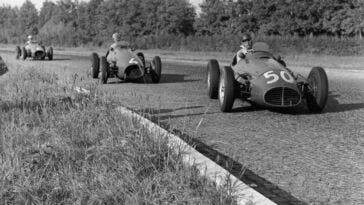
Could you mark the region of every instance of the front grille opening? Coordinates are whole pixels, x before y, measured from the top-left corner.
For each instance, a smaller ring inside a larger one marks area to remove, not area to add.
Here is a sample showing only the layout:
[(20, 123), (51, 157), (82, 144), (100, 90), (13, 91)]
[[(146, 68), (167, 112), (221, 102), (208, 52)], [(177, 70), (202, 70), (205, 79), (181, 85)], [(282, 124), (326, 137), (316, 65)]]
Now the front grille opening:
[(299, 104), (301, 100), (301, 95), (295, 90), (290, 88), (282, 87), (277, 87), (279, 88), (274, 88), (265, 93), (264, 99), (266, 103), (275, 106), (294, 106)]
[(42, 58), (44, 55), (45, 54), (41, 51), (37, 51), (36, 53), (35, 51), (35, 58)]
[(141, 77), (142, 73), (138, 65), (129, 65), (131, 66), (127, 67), (125, 72), (128, 77), (131, 78), (137, 78)]

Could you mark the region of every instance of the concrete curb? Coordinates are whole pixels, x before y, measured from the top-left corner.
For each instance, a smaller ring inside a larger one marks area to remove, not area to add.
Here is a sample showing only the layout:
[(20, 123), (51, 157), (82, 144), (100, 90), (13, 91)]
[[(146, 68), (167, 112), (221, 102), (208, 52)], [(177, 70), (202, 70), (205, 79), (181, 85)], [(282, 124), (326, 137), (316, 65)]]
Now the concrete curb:
[[(247, 185), (214, 162), (197, 151), (177, 136), (169, 132), (151, 121), (132, 111), (124, 107), (119, 107), (115, 109), (122, 114), (132, 119), (136, 119), (152, 133), (157, 137), (159, 136), (163, 136), (167, 137), (169, 147), (173, 149), (183, 149), (183, 162), (191, 166), (194, 165), (197, 167), (201, 175), (208, 177), (210, 180), (215, 182), (217, 186), (221, 186), (228, 180), (232, 184), (234, 191), (234, 195), (238, 196), (238, 205), (276, 205), (276, 204), (249, 186)], [(75, 87), (75, 90), (80, 93), (88, 94), (91, 92), (86, 89), (79, 87)]]

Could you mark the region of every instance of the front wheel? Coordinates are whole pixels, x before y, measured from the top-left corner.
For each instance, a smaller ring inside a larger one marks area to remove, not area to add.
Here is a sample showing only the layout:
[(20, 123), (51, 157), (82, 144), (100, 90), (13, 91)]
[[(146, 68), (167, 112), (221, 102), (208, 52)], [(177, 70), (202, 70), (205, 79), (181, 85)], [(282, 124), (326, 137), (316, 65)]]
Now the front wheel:
[(106, 84), (107, 82), (108, 77), (109, 73), (109, 65), (107, 61), (105, 56), (102, 56), (101, 59), (101, 80), (102, 84)]
[(307, 80), (308, 83), (310, 88), (308, 92), (306, 97), (307, 105), (308, 109), (312, 112), (317, 113), (321, 112), (324, 108), (326, 104), (328, 96), (328, 79), (326, 73), (324, 69), (320, 67), (314, 67), (310, 72), (308, 77)]
[(220, 70), (218, 61), (214, 59), (210, 59), (207, 65), (207, 80), (208, 92), (208, 96), (212, 99), (217, 99), (218, 97), (218, 91), (220, 74)]
[(92, 53), (91, 56), (91, 74), (92, 78), (96, 79), (96, 77), (97, 79), (100, 71), (100, 59), (97, 53)]
[(21, 55), (21, 48), (18, 46), (16, 46), (15, 53), (16, 59), (19, 59)]
[(49, 60), (53, 60), (53, 48), (51, 47), (49, 47), (46, 53), (47, 53), (47, 56)]
[(24, 60), (27, 58), (27, 52), (25, 48), (26, 47), (22, 47), (21, 52), (21, 59)]
[(153, 84), (154, 83), (159, 83), (161, 78), (162, 67), (162, 63), (160, 58), (159, 56), (155, 56), (153, 59), (152, 64), (151, 62), (152, 68), (152, 76), (151, 76)]
[(220, 104), (220, 108), (222, 112), (227, 112), (231, 111), (234, 103), (235, 97), (235, 92), (234, 81), (235, 81), (234, 77), (234, 73), (231, 67), (227, 66), (225, 66), (222, 70), (222, 72), (220, 76), (220, 79), (218, 91), (218, 96)]

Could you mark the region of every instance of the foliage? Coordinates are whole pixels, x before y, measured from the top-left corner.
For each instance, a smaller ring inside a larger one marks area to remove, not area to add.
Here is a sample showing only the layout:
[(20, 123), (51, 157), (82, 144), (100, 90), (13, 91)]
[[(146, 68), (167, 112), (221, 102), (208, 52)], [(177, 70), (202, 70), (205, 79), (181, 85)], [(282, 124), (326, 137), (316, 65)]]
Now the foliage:
[[(217, 50), (224, 47), (231, 47), (230, 42), (239, 42), (234, 40), (247, 32), (261, 36), (275, 36), (279, 39), (300, 37), (307, 43), (311, 43), (306, 39), (325, 36), (329, 39), (333, 37), (339, 39), (345, 39), (352, 38), (361, 39), (364, 32), (364, 0), (256, 0), (252, 1), (240, 0), (204, 0), (201, 6), (201, 13), (197, 15), (188, 0), (91, 0), (87, 2), (71, 0), (60, 0), (55, 3), (46, 0), (38, 14), (33, 4), (28, 0), (19, 8), (13, 8), (6, 6), (0, 6), (0, 43), (22, 43), (26, 35), (39, 33), (38, 37), (46, 44), (69, 46), (93, 45), (100, 46), (110, 43), (112, 33), (120, 31), (126, 40), (133, 41), (140, 48), (153, 48), (152, 44), (156, 43), (158, 47), (166, 48), (173, 47), (180, 48), (195, 47)], [(191, 39), (198, 45), (187, 45)], [(211, 37), (218, 40), (222, 42), (211, 42)], [(208, 45), (202, 45), (203, 41)], [(218, 48), (213, 44), (219, 44)]]

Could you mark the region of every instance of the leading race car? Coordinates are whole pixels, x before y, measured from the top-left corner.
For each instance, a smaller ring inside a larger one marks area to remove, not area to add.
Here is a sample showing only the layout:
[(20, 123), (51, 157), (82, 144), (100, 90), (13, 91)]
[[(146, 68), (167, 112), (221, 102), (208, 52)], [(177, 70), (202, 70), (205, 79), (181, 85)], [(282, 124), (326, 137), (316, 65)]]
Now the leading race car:
[(49, 60), (53, 60), (53, 49), (54, 48), (50, 47), (46, 50), (45, 46), (35, 41), (30, 42), (32, 43), (27, 43), (26, 45), (21, 48), (19, 47), (21, 46), (16, 46), (15, 52), (16, 58), (17, 59), (22, 58), (20, 59), (24, 60), (28, 57), (34, 58), (32, 59), (35, 60), (45, 60), (46, 56)]
[(153, 83), (158, 83), (161, 77), (162, 65), (161, 60), (159, 56), (155, 56), (151, 62), (147, 66), (145, 59), (144, 54), (140, 52), (136, 54), (129, 48), (117, 46), (109, 49), (105, 56), (99, 57), (97, 53), (92, 53), (91, 58), (92, 63), (91, 68), (91, 74), (93, 78), (98, 78), (100, 72), (101, 74), (101, 82), (106, 85), (108, 78), (115, 77), (125, 81), (138, 82), (145, 82), (149, 76)]
[(320, 67), (313, 67), (310, 72), (307, 78), (295, 73), (288, 69), (283, 61), (279, 58), (274, 57), (269, 51), (269, 47), (266, 43), (258, 42), (252, 46), (252, 52), (248, 53), (243, 60), (236, 62), (236, 56), (234, 56), (233, 61), (230, 66), (226, 66), (220, 69), (218, 61), (214, 59), (209, 60), (207, 67), (208, 71), (207, 76), (208, 94), (211, 99), (219, 98), (220, 107), (221, 111), (228, 112), (232, 110), (234, 100), (237, 98), (247, 101), (254, 105), (277, 108), (286, 108), (298, 106), (304, 98), (308, 108), (312, 112), (317, 113), (322, 111), (325, 107), (328, 96), (328, 79), (325, 70)]

